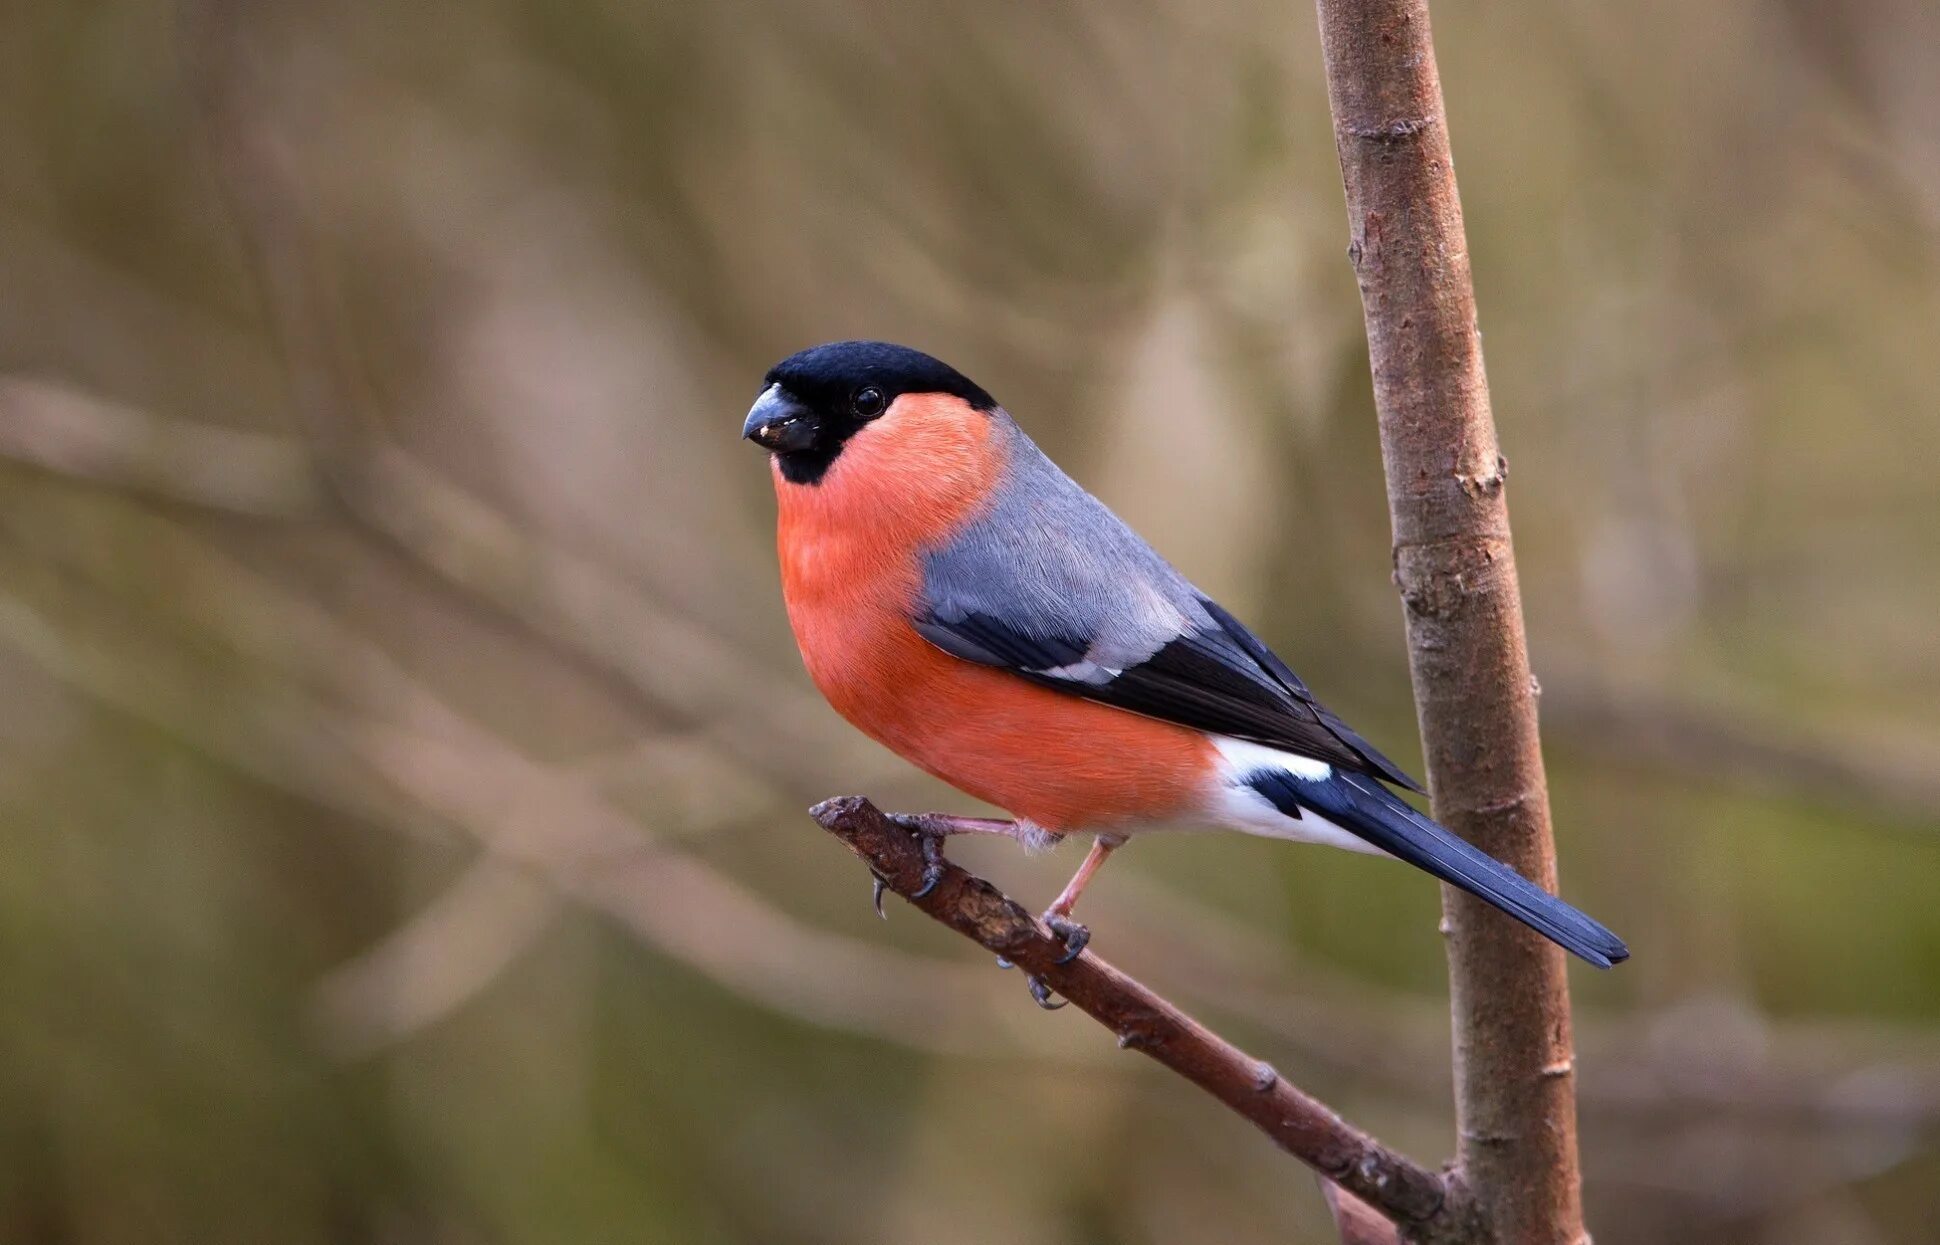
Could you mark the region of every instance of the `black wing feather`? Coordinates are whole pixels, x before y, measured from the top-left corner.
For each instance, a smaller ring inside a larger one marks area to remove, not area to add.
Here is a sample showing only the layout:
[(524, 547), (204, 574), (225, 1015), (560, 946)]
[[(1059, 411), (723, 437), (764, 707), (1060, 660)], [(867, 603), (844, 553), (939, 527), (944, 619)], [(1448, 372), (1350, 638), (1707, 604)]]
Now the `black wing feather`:
[(1003, 619), (981, 611), (963, 611), (946, 621), (932, 614), (913, 620), (919, 633), (946, 652), (981, 664), (999, 666), (1041, 685), (1165, 721), (1280, 748), (1420, 792), (1421, 786), (1320, 704), (1291, 670), (1222, 607), (1199, 597), (1213, 625), (1179, 635), (1142, 662), (1094, 682), (1044, 673), (1080, 662), (1090, 647), (1092, 637), (1028, 632)]
[(1304, 683), (1278, 656), (1219, 604), (1201, 596), (1201, 604), (1229, 636), (1260, 668), (1286, 688), (1289, 695), (1310, 708), (1329, 731), (1368, 762), (1366, 769), (1378, 777), (1417, 793), (1426, 794), (1424, 787), (1368, 742), (1313, 696)]

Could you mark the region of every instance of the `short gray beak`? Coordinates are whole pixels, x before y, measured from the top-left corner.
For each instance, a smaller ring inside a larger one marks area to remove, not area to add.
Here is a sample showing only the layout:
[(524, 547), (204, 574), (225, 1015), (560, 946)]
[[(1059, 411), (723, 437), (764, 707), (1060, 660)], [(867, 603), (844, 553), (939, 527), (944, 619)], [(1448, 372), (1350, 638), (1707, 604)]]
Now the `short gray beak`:
[(776, 383), (764, 390), (751, 409), (744, 424), (743, 436), (776, 453), (786, 453), (806, 449), (813, 445), (819, 431), (819, 422), (813, 412)]

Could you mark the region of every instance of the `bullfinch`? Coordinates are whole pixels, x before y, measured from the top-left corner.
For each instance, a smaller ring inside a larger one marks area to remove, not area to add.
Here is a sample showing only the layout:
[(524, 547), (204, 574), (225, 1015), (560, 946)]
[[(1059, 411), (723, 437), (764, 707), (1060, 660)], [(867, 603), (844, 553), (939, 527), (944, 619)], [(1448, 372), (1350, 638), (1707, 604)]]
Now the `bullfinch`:
[(776, 364), (746, 418), (742, 435), (769, 451), (778, 507), (778, 552), (785, 605), (809, 675), (831, 705), (857, 728), (932, 775), (1011, 814), (1010, 822), (932, 813), (897, 818), (923, 840), (934, 886), (946, 834), (998, 833), (1039, 848), (1081, 831), (1096, 836), (1085, 861), (1043, 918), (1075, 959), (1089, 937), (1070, 913), (1097, 868), (1132, 834), (1166, 827), (1214, 827), (1393, 856), (1486, 901), (1592, 964), (1606, 969), (1629, 954), (1614, 933), (1414, 809), (1391, 788), (1423, 788), (1316, 699), (1299, 677), (1236, 618), (1197, 589), (1114, 514), (1053, 464), (987, 392), (941, 361), (910, 348), (873, 341), (814, 346)]

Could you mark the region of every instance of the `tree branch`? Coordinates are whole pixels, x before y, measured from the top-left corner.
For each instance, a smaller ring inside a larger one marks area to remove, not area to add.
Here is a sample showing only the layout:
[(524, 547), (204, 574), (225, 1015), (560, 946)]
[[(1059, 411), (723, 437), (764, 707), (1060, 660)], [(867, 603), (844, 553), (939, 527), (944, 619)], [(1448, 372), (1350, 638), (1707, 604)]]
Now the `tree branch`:
[[(1556, 875), (1547, 793), (1504, 489), (1506, 462), (1499, 456), (1486, 383), (1466, 242), (1426, 0), (1316, 0), (1351, 236), (1349, 251), (1362, 297), (1393, 529), (1395, 579), (1405, 604), (1413, 681), (1435, 812), (1443, 823), (1539, 884), (1554, 890)], [(1562, 951), (1472, 897), (1444, 887), (1453, 1010), (1459, 1141), (1457, 1163), (1501, 1242), (1575, 1245), (1583, 1238), (1570, 1012)]]
[(1399, 1223), (1418, 1241), (1472, 1240), (1468, 1198), (1459, 1183), (1421, 1166), (1343, 1121), (1329, 1108), (1283, 1080), (1270, 1066), (1252, 1059), (1134, 979), (1089, 952), (1068, 965), (1056, 962), (1065, 949), (1020, 906), (986, 881), (950, 864), (933, 890), (917, 899), (925, 866), (919, 842), (861, 797), (843, 797), (819, 803), (810, 814), (865, 862), (893, 890), (920, 910), (1043, 981), (1117, 1035), (1120, 1046), (1139, 1051), (1184, 1077), (1260, 1128), (1282, 1149)]

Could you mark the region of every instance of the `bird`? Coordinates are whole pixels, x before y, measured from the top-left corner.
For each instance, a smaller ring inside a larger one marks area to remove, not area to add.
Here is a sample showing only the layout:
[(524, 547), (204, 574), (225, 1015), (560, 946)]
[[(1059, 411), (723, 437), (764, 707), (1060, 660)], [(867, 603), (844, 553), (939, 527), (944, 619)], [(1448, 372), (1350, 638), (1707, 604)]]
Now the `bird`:
[[(1091, 934), (1072, 911), (1105, 860), (1136, 833), (1172, 828), (1224, 829), (1392, 856), (1476, 896), (1600, 969), (1628, 958), (1625, 943), (1604, 926), (1418, 811), (1397, 792), (1424, 788), (1320, 702), (1285, 662), (1047, 457), (992, 395), (942, 361), (909, 347), (875, 341), (837, 341), (802, 350), (770, 368), (742, 427), (743, 437), (768, 451), (777, 507), (777, 548), (784, 605), (809, 677), (832, 707), (856, 728), (946, 784), (1011, 814), (1008, 820), (928, 812), (893, 816), (924, 843), (924, 894), (941, 878), (944, 840), (952, 834), (997, 834), (1039, 850), (1081, 833), (1094, 836), (1087, 856), (1041, 919), (1063, 945), (1062, 963), (1082, 955)], [(1042, 981), (1031, 981), (1034, 998), (1054, 1007)]]

